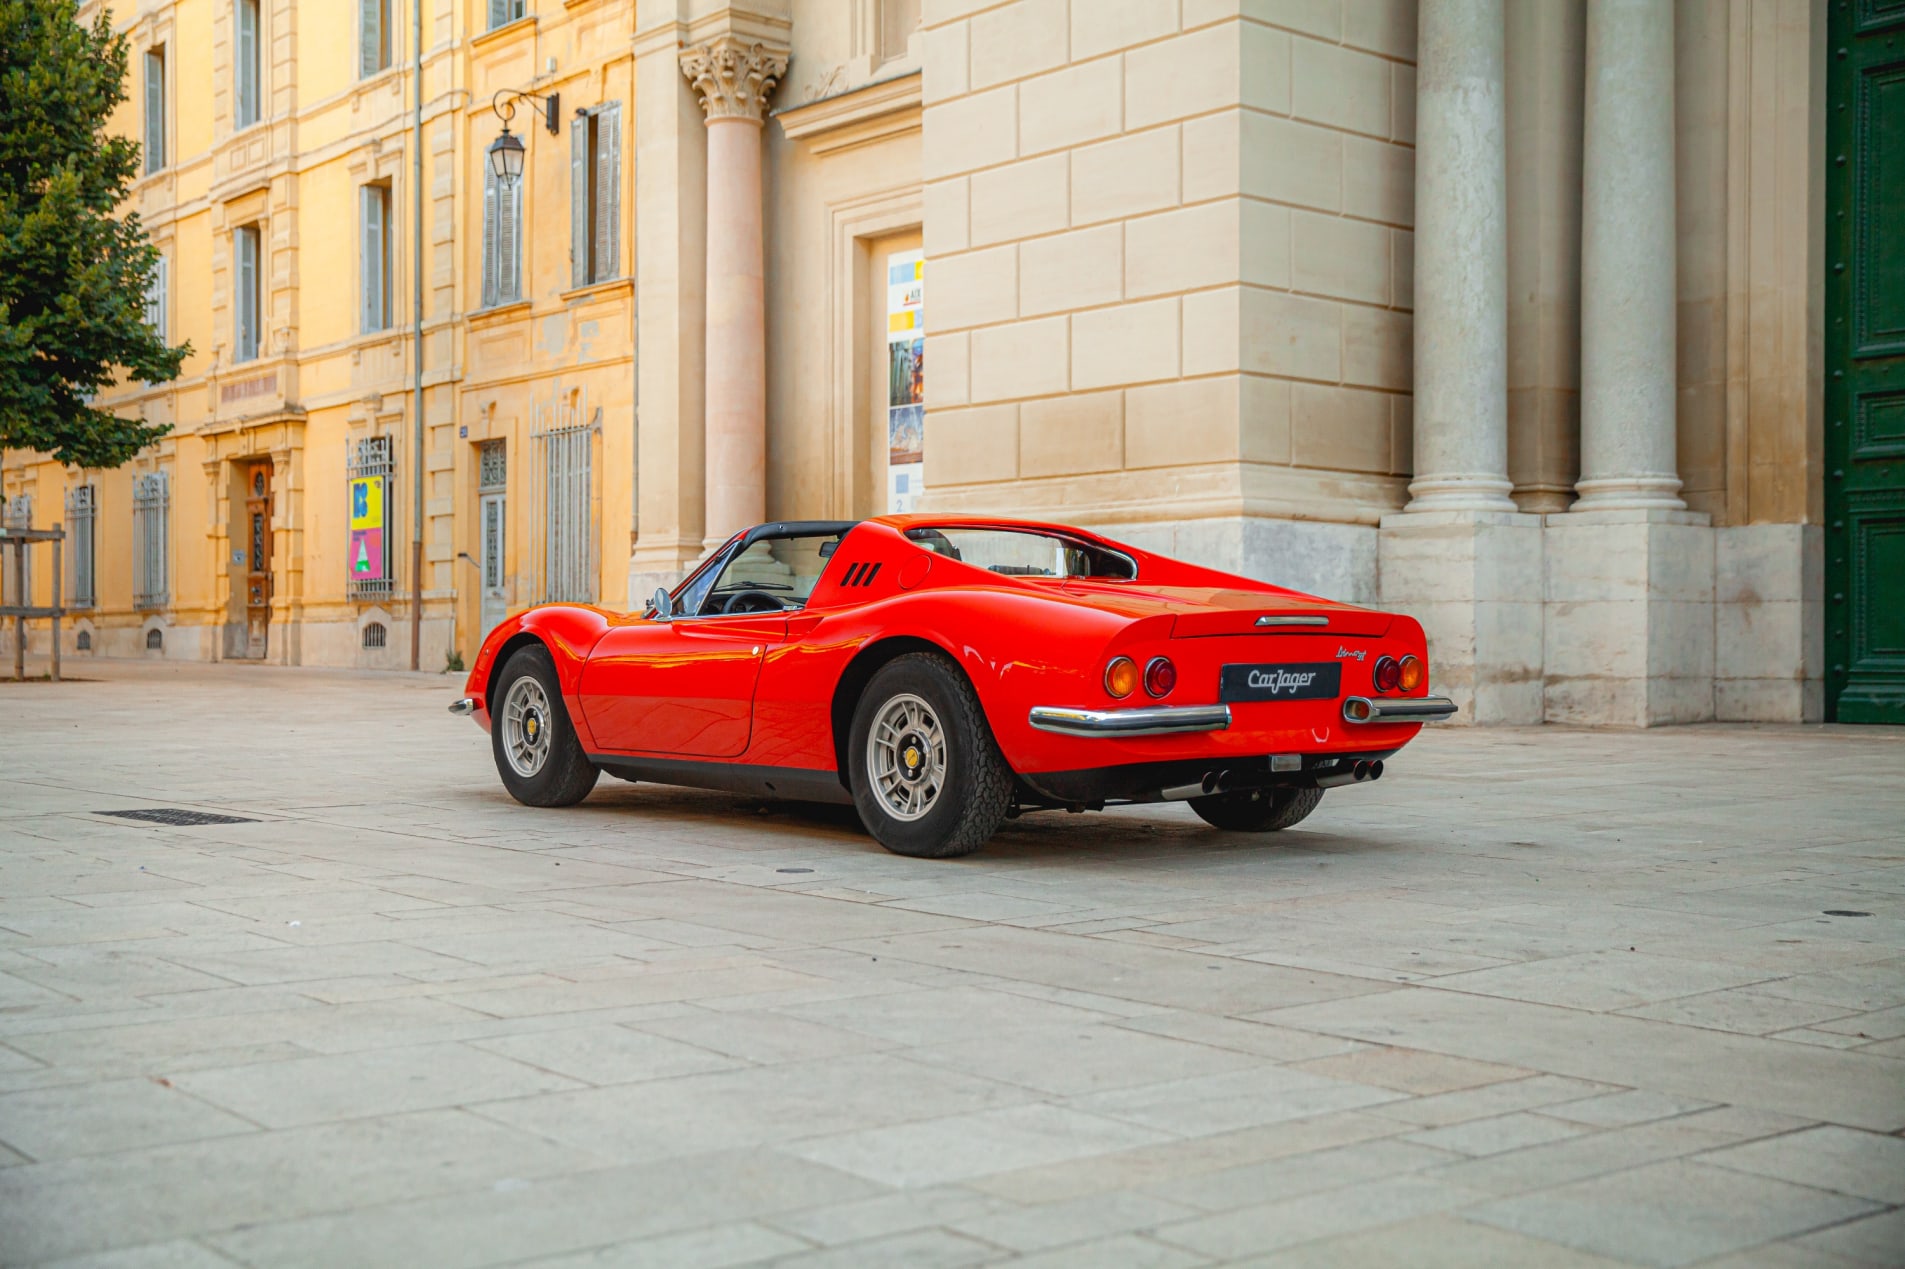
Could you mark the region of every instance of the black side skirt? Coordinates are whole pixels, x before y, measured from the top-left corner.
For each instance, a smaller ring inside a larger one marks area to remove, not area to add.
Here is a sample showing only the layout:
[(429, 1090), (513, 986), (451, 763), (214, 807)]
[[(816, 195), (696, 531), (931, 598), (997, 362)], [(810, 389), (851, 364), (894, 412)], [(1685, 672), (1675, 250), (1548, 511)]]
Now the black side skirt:
[(758, 766), (732, 762), (667, 759), (620, 754), (599, 753), (588, 755), (591, 762), (603, 770), (624, 779), (690, 787), (748, 795), (848, 805), (852, 805), (852, 798), (834, 771)]

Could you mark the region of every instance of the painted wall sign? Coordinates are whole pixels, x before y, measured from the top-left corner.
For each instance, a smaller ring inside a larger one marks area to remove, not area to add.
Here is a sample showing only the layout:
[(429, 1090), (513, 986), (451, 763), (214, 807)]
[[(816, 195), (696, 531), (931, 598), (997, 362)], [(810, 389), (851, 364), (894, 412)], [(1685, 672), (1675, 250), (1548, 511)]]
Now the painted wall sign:
[(923, 358), (925, 329), (923, 303), (923, 251), (908, 251), (887, 256), (887, 341), (889, 376), (888, 413), (888, 512), (915, 511), (923, 483)]
[(386, 476), (352, 477), (350, 485), (349, 547), (346, 564), (352, 581), (382, 580), (388, 575), (385, 536)]

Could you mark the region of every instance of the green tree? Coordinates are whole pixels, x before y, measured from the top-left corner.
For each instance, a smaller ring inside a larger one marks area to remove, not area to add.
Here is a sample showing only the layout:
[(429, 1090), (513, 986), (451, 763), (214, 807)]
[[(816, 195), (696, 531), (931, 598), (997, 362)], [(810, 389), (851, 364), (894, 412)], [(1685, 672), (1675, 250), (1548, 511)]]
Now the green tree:
[(86, 398), (113, 383), (120, 367), (135, 378), (159, 383), (176, 378), (189, 347), (170, 347), (145, 321), (145, 298), (159, 258), (135, 214), (115, 216), (139, 167), (139, 144), (105, 132), (111, 114), (126, 98), (128, 40), (113, 33), (106, 5), (88, 29), (76, 20), (74, 0), (0, 0), (0, 446), (48, 452), (61, 461), (87, 467), (118, 467), (170, 429), (92, 408)]

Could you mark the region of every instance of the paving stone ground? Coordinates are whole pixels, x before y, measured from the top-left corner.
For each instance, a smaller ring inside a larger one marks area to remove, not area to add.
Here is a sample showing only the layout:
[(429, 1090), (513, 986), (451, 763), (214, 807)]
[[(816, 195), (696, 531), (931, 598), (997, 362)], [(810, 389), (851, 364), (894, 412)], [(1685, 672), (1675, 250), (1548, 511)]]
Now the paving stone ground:
[[(1905, 734), (1869, 728), (1695, 727), (1656, 731), (1446, 730), (1424, 735), (1376, 786), (1335, 791), (1302, 828), (1264, 839), (1215, 832), (1178, 807), (1024, 818), (967, 861), (915, 862), (881, 851), (843, 811), (604, 781), (579, 808), (531, 811), (505, 797), (480, 730), (443, 710), (461, 683), (442, 677), (86, 661), (87, 683), (0, 685), (0, 1262), (10, 1265), (691, 1266), (1326, 1266), (1843, 1266), (1905, 1264)], [(251, 822), (168, 828), (98, 814), (150, 806), (223, 811)]]

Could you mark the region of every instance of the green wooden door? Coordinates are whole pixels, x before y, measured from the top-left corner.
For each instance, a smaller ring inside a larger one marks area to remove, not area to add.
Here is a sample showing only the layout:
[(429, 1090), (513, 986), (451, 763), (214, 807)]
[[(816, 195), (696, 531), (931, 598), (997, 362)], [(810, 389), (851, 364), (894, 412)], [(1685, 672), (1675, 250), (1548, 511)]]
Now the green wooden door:
[(1846, 722), (1905, 724), (1905, 0), (1829, 0), (1825, 369), (1827, 558), (1826, 563), (1827, 706), (1829, 719)]

